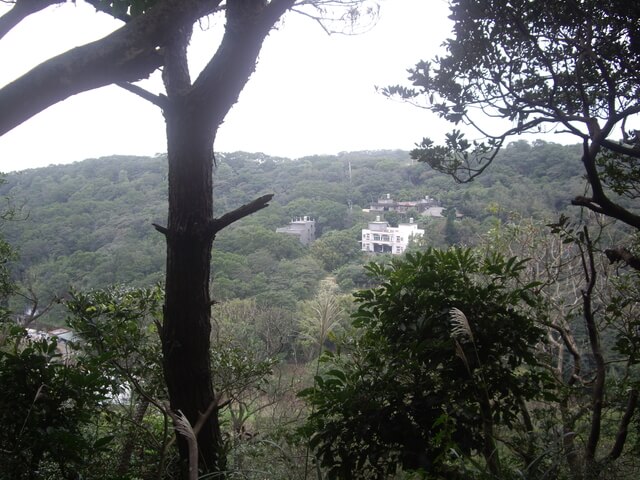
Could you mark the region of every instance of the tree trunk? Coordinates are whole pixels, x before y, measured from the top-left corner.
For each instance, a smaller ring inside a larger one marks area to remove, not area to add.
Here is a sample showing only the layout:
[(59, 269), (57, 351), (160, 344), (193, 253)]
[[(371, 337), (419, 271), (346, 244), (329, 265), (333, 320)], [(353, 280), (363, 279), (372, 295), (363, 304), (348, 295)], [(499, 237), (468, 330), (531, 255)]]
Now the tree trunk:
[[(213, 219), (212, 184), (212, 133), (204, 131), (186, 102), (172, 102), (170, 114), (166, 115), (168, 143), (169, 178), (169, 209), (167, 230), (166, 297), (162, 336), (164, 371), (172, 409), (181, 411), (193, 426), (215, 399), (209, 361), (210, 333), (210, 302), (209, 287), (211, 251), (213, 238), (210, 227)], [(224, 470), (224, 458), (220, 455), (221, 439), (218, 418), (214, 413), (198, 434), (199, 457), (201, 469), (206, 472)], [(179, 435), (177, 439), (181, 459), (189, 458), (186, 440)]]
[[(213, 218), (212, 180), (213, 154), (212, 148), (217, 130), (235, 102), (254, 69), (264, 39), (274, 24), (296, 0), (273, 0), (267, 4), (261, 0), (237, 0), (227, 3), (225, 33), (218, 51), (194, 82), (189, 79), (186, 51), (191, 32), (190, 28), (177, 29), (165, 48), (163, 78), (167, 92), (166, 100), (162, 101), (167, 128), (169, 175), (169, 210), (167, 227), (155, 227), (166, 235), (167, 251), (164, 321), (162, 331), (163, 367), (172, 411), (181, 410), (192, 426), (203, 424), (197, 435), (200, 468), (201, 473), (216, 472), (223, 478), (226, 465), (217, 410), (208, 408), (217, 401), (212, 384), (210, 364), (211, 301), (209, 292), (212, 243), (216, 233), (229, 224), (266, 206), (272, 195), (264, 196), (217, 219)], [(187, 478), (189, 453), (187, 442), (182, 435), (177, 435), (183, 478)], [(198, 420), (207, 411), (214, 412), (203, 422)]]
[(582, 291), (583, 313), (592, 354), (595, 365), (595, 377), (593, 383), (591, 410), (591, 422), (589, 434), (585, 448), (585, 478), (598, 478), (601, 467), (596, 458), (596, 453), (600, 439), (605, 392), (606, 366), (601, 345), (599, 332), (594, 312), (592, 294), (595, 288), (597, 272), (594, 257), (594, 247), (591, 241), (587, 227), (583, 228), (585, 247), (584, 274), (588, 284)]

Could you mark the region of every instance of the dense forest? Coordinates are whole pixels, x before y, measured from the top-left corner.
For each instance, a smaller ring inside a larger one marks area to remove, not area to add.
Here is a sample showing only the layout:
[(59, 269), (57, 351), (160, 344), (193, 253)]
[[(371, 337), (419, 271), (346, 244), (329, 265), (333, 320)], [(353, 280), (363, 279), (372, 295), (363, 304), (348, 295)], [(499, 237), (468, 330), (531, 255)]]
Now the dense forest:
[[(408, 152), (394, 151), (344, 153), (338, 156), (310, 157), (293, 160), (246, 153), (217, 154), (214, 189), (216, 215), (220, 215), (266, 193), (275, 193), (271, 206), (219, 233), (214, 248), (212, 289), (217, 300), (254, 297), (258, 302), (293, 308), (297, 301), (311, 298), (320, 279), (333, 271), (347, 288), (364, 281), (357, 267), (367, 260), (359, 254), (360, 230), (372, 216), (361, 211), (388, 193), (398, 201), (418, 200), (428, 195), (437, 199), (443, 207), (454, 208), (461, 216), (456, 222), (458, 245), (473, 245), (498, 221), (505, 222), (517, 217), (551, 221), (567, 208), (570, 199), (584, 189), (578, 159), (579, 148), (538, 141), (531, 145), (523, 141), (510, 144), (495, 167), (471, 184), (457, 185), (446, 177), (410, 160)], [(164, 240), (153, 228), (151, 223), (162, 223), (166, 213), (166, 158), (151, 158), (111, 157), (8, 174), (0, 192), (16, 209), (15, 219), (3, 226), (6, 239), (20, 251), (16, 275), (28, 283), (45, 306), (54, 295), (63, 299), (70, 288), (85, 289), (117, 284), (142, 287), (160, 282), (164, 269)], [(276, 228), (286, 225), (293, 217), (306, 215), (315, 219), (318, 241), (307, 250), (294, 239), (275, 233)], [(421, 218), (418, 224), (426, 229), (424, 245), (446, 247), (443, 218)], [(387, 220), (398, 223), (397, 212), (388, 212)], [(63, 318), (59, 315), (49, 321), (59, 324)], [(417, 212), (409, 212), (405, 217), (418, 216)]]

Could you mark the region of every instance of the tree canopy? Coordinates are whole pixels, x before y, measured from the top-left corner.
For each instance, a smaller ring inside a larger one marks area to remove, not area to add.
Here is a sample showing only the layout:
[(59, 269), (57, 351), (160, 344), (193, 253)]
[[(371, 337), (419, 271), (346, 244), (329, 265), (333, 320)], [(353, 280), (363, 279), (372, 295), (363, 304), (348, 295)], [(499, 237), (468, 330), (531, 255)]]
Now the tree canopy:
[[(510, 136), (550, 131), (575, 135), (583, 145), (582, 160), (589, 187), (588, 194), (574, 197), (572, 203), (620, 220), (636, 228), (640, 228), (640, 217), (635, 209), (619, 199), (620, 195), (634, 200), (638, 198), (636, 187), (639, 176), (636, 165), (640, 153), (637, 121), (640, 109), (640, 4), (623, 0), (566, 2), (486, 0), (453, 0), (450, 18), (454, 21), (453, 36), (444, 43), (446, 54), (429, 61), (420, 61), (409, 73), (413, 87), (397, 86), (387, 88), (384, 92), (416, 101), (426, 98), (427, 108), (457, 126), (466, 125), (484, 138), (480, 141), (469, 141), (460, 129), (447, 134), (444, 145), (436, 145), (432, 139), (426, 137), (413, 152), (414, 157), (462, 181), (471, 180), (484, 171)], [(620, 259), (623, 251), (612, 252), (613, 257)]]
[(325, 375), (317, 377), (317, 384), (303, 392), (314, 408), (307, 424), (311, 444), (330, 479), (386, 478), (400, 467), (411, 470), (424, 469), (436, 478), (466, 478), (455, 460), (455, 455), (468, 456), (472, 450), (482, 452), (487, 470), (497, 478), (504, 478), (496, 445), (499, 425), (510, 427), (523, 421), (527, 414), (523, 401), (541, 397), (545, 376), (538, 368), (532, 349), (541, 338), (542, 331), (535, 323), (529, 307), (535, 304), (534, 284), (515, 286), (525, 263), (495, 255), (483, 259), (466, 249), (428, 250), (384, 266), (371, 264), (367, 267), (379, 283), (377, 287), (356, 293), (357, 310), (353, 316), (358, 333), (344, 345), (344, 355), (331, 355), (326, 359), (330, 366)]

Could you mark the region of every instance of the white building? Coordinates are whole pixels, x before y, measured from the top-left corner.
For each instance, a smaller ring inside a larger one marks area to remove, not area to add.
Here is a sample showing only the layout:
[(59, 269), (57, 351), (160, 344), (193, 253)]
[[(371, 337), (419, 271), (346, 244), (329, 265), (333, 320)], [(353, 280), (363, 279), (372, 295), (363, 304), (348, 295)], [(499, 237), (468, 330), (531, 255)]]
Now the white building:
[(398, 227), (390, 227), (388, 222), (380, 220), (380, 216), (376, 216), (376, 221), (369, 222), (367, 229), (362, 229), (361, 249), (366, 252), (379, 253), (390, 253), (396, 255), (404, 253), (411, 239), (415, 237), (419, 237), (424, 235), (424, 230), (418, 228), (417, 224), (413, 222), (413, 218), (410, 219), (409, 223), (400, 223)]
[(78, 336), (70, 329), (61, 327), (50, 330), (41, 330), (34, 328), (26, 328), (27, 338), (32, 341), (36, 341), (49, 340), (55, 336), (57, 339), (57, 353), (62, 354), (62, 359), (67, 360), (72, 356), (73, 351), (71, 343), (79, 340)]

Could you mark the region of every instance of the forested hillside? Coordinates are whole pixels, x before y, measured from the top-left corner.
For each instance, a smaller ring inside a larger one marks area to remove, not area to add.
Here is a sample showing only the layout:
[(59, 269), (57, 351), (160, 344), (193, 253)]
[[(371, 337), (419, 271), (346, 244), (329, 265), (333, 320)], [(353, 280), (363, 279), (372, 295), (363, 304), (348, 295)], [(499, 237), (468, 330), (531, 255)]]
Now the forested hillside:
[[(568, 207), (571, 198), (582, 191), (578, 148), (539, 141), (531, 145), (523, 141), (511, 144), (484, 176), (469, 184), (455, 184), (450, 178), (412, 161), (406, 151), (351, 152), (333, 156), (315, 156), (294, 160), (240, 152), (217, 155), (214, 203), (217, 217), (265, 193), (275, 193), (271, 206), (221, 232), (214, 243), (213, 290), (216, 300), (255, 297), (262, 303), (292, 308), (297, 301), (309, 298), (326, 272), (342, 266), (341, 277), (345, 286), (357, 285), (362, 276), (356, 267), (365, 261), (358, 253), (360, 230), (369, 217), (361, 211), (387, 192), (398, 200), (416, 200), (427, 195), (437, 198), (443, 207), (453, 207), (463, 216), (456, 224), (460, 244), (475, 244), (478, 236), (492, 226), (496, 219), (508, 220), (513, 216), (553, 219)], [(0, 192), (19, 210), (15, 220), (4, 224), (6, 239), (18, 248), (20, 259), (16, 264), (17, 275), (45, 300), (53, 295), (65, 296), (69, 288), (86, 289), (121, 283), (132, 286), (149, 286), (161, 280), (164, 267), (164, 240), (151, 225), (164, 223), (166, 216), (166, 159), (161, 156), (151, 158), (116, 156), (8, 174)], [(319, 239), (313, 248), (303, 248), (294, 238), (275, 233), (275, 228), (286, 225), (292, 217), (306, 215), (316, 218)], [(420, 218), (420, 226), (426, 228), (425, 245), (445, 246), (442, 218)], [(340, 252), (339, 258), (328, 260), (329, 252)], [(325, 235), (333, 230), (333, 239)]]

